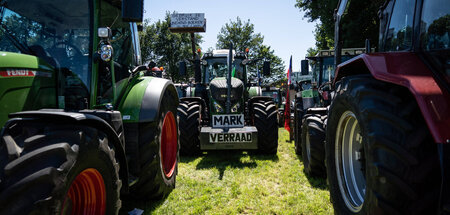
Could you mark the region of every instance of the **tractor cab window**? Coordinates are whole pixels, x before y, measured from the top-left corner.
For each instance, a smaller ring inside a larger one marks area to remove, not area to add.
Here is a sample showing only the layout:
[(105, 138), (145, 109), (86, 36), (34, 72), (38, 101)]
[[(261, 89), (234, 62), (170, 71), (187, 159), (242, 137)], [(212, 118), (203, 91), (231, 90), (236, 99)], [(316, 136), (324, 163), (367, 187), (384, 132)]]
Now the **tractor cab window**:
[(131, 32), (131, 26), (129, 22), (123, 22), (121, 18), (120, 1), (101, 1), (100, 11), (100, 27), (109, 27), (112, 32), (112, 36), (109, 41), (113, 49), (113, 68), (109, 63), (101, 65), (99, 69), (98, 86), (98, 99), (97, 104), (113, 102), (113, 95), (112, 68), (114, 72), (114, 80), (119, 88), (123, 85), (126, 81), (129, 76), (133, 66), (137, 64), (134, 61), (134, 55), (135, 53), (132, 44), (133, 36)]
[(319, 86), (325, 83), (332, 81), (334, 78), (335, 67), (334, 66), (334, 59), (331, 57), (327, 57), (322, 59), (322, 79), (319, 84), (320, 84)]
[[(209, 58), (211, 59), (206, 59), (207, 63), (204, 67), (205, 73), (205, 83), (209, 83), (212, 79), (219, 77), (227, 77), (228, 71), (227, 58)], [(241, 65), (242, 60), (240, 59), (235, 59), (232, 65), (232, 77), (238, 78), (242, 80), (243, 80), (244, 76), (243, 68)]]
[(450, 3), (446, 0), (424, 0), (420, 24), (421, 34), (421, 48), (429, 57), (443, 75), (448, 83), (450, 83), (450, 9)]
[(412, 29), (413, 24), (414, 10), (415, 0), (397, 0), (395, 2), (386, 37), (385, 50), (388, 51), (401, 51), (410, 50), (412, 46)]
[(0, 51), (12, 52), (33, 55), (40, 59), (40, 64), (45, 64), (50, 65), (55, 68), (55, 72), (61, 72), (62, 79), (65, 79), (63, 84), (64, 88), (60, 93), (63, 93), (66, 98), (65, 105), (75, 108), (83, 106), (83, 105), (89, 97), (90, 73), (90, 28), (91, 22), (89, 12), (89, 0), (81, 1), (43, 0), (37, 2), (25, 0), (16, 0), (14, 1), (9, 1), (0, 8)]

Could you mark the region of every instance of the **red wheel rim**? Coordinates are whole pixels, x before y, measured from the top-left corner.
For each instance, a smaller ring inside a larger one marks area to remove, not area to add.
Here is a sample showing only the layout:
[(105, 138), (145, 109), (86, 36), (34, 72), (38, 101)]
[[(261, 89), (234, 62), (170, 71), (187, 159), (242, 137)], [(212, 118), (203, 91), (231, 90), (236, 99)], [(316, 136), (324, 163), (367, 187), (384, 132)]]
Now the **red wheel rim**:
[(81, 172), (75, 179), (72, 183), (66, 195), (63, 205), (61, 214), (68, 214), (77, 215), (81, 214), (88, 215), (105, 214), (106, 210), (106, 191), (103, 178), (101, 174), (97, 170), (92, 168), (88, 168)]
[(177, 146), (178, 142), (177, 137), (177, 130), (175, 120), (173, 113), (168, 111), (164, 118), (161, 135), (161, 161), (163, 170), (166, 177), (169, 178), (172, 176), (174, 171), (177, 157)]

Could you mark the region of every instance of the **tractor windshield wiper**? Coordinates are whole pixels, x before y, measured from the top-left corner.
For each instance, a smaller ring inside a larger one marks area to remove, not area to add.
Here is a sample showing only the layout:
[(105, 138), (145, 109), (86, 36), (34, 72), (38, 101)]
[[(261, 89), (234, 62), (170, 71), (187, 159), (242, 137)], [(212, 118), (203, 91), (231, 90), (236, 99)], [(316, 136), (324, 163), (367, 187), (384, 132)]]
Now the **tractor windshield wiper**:
[[(26, 44), (22, 43), (10, 32), (8, 28), (3, 22), (5, 7), (0, 7), (0, 12), (1, 16), (0, 23), (0, 28), (1, 30), (6, 36), (11, 42), (12, 40), (13, 45), (19, 49), (21, 53), (31, 54), (33, 53), (30, 48)], [(6, 1), (1, 1), (3, 2), (0, 2), (2, 5), (6, 3)]]

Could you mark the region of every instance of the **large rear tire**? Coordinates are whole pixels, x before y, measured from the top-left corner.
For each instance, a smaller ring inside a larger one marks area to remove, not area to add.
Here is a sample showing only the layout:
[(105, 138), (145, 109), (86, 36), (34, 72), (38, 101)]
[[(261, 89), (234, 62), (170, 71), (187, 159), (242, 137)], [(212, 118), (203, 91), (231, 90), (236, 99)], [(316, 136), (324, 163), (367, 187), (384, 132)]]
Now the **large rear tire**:
[(297, 155), (301, 155), (302, 153), (301, 143), (302, 137), (301, 139), (302, 129), (302, 124), (304, 112), (303, 109), (303, 104), (301, 98), (296, 98), (295, 103), (294, 122), (294, 146), (295, 152)]
[(175, 188), (175, 184), (177, 172), (179, 152), (179, 140), (178, 122), (176, 114), (177, 111), (176, 102), (177, 95), (169, 91), (165, 91), (160, 108), (160, 112), (156, 122), (150, 124), (144, 129), (140, 128), (139, 149), (139, 162), (141, 169), (136, 182), (131, 184), (130, 189), (131, 197), (135, 199), (141, 199), (145, 200), (156, 199), (160, 199), (165, 197)]
[(117, 214), (121, 204), (119, 197), (121, 182), (119, 178), (119, 165), (115, 159), (113, 150), (108, 144), (108, 138), (103, 132), (91, 127), (72, 125), (43, 123), (31, 121), (18, 121), (8, 125), (9, 129), (2, 137), (0, 149), (0, 214)]
[(326, 176), (325, 167), (325, 150), (324, 146), (325, 136), (324, 122), (320, 115), (312, 115), (307, 117), (303, 120), (302, 131), (301, 138), (302, 136), (301, 148), (302, 146), (302, 156), (304, 167), (305, 173), (311, 176), (322, 177), (324, 178)]
[(427, 214), (437, 210), (440, 184), (440, 175), (437, 148), (429, 132), (414, 98), (407, 89), (373, 79), (370, 75), (359, 75), (344, 78), (336, 84), (336, 96), (331, 105), (329, 113), (327, 129), (326, 159), (328, 180), (330, 191), (331, 201), (337, 214)]
[(253, 110), (253, 116), (254, 124), (257, 129), (258, 133), (258, 152), (262, 154), (276, 154), (278, 146), (278, 132), (277, 119), (276, 114), (277, 116), (277, 111), (276, 107), (272, 101), (265, 101), (255, 101), (252, 108)]
[(183, 155), (190, 155), (188, 156), (196, 155), (200, 153), (200, 139), (199, 141), (201, 114), (201, 104), (196, 101), (181, 101), (178, 108), (178, 114), (180, 121), (180, 143), (181, 147), (180, 152)]

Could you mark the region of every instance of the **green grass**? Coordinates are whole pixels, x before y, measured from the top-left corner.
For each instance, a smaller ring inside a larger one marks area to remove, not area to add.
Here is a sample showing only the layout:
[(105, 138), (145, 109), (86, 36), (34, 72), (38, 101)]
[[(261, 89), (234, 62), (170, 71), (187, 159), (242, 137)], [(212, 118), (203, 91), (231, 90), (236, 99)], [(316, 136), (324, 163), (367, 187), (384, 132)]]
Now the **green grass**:
[(329, 194), (325, 180), (305, 176), (302, 163), (299, 158), (294, 152), (293, 142), (288, 142), (289, 135), (286, 130), (279, 128), (279, 145), (277, 155), (271, 156), (255, 155), (237, 151), (230, 151), (210, 152), (198, 157), (182, 157), (179, 166), (179, 172), (177, 176), (176, 188), (167, 198), (160, 201), (137, 205), (135, 206), (144, 210), (144, 214), (332, 214), (333, 210), (329, 198)]

